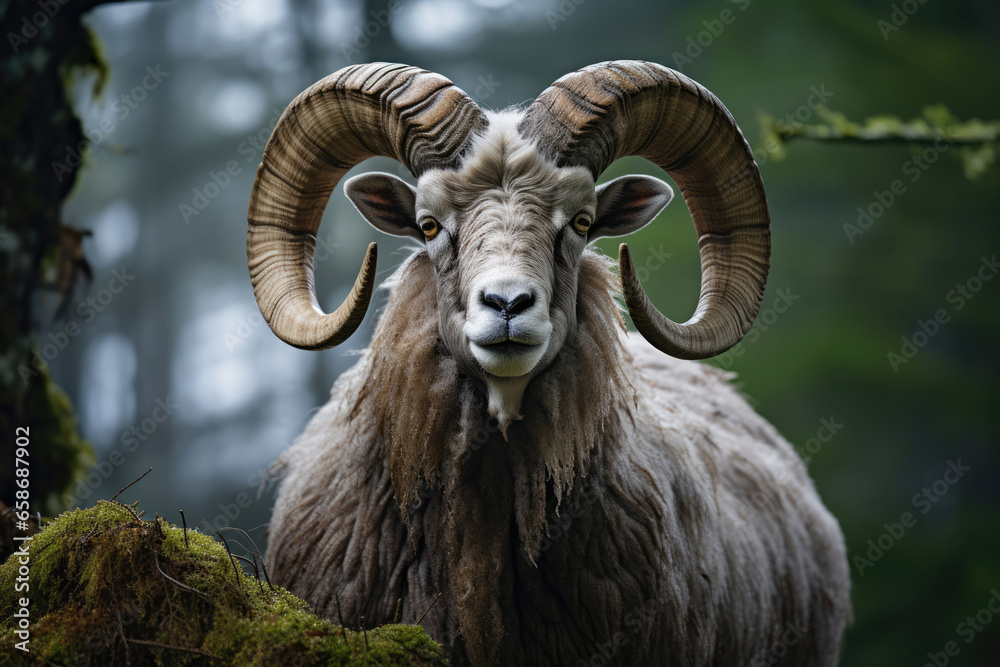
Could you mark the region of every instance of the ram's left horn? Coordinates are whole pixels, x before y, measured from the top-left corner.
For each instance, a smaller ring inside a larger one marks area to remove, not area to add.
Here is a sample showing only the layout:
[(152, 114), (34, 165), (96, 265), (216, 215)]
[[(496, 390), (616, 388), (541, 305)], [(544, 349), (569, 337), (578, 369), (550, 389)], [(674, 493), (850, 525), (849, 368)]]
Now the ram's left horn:
[(472, 133), (486, 125), (485, 115), (470, 97), (441, 75), (403, 65), (377, 63), (347, 67), (319, 81), (294, 99), (279, 120), (267, 144), (253, 187), (248, 215), (247, 255), (250, 275), (259, 309), (275, 335), (291, 345), (305, 349), (324, 349), (338, 345), (354, 332), (364, 317), (373, 290), (376, 264), (376, 244), (370, 244), (351, 293), (334, 313), (324, 314), (318, 305), (314, 283), (313, 260), (317, 232), (328, 199), (345, 172), (371, 156), (386, 156), (401, 162), (417, 176), (431, 168), (455, 167)]

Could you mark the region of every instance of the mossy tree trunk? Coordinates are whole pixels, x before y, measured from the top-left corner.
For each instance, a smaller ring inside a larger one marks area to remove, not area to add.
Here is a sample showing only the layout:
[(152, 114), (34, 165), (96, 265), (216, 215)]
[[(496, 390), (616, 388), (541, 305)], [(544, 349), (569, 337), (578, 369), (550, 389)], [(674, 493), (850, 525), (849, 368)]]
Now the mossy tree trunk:
[(61, 208), (74, 183), (82, 155), (90, 151), (66, 86), (73, 72), (85, 67), (98, 70), (98, 82), (104, 81), (104, 67), (89, 30), (80, 22), (84, 13), (102, 2), (93, 0), (0, 0), (0, 92), (0, 328), (0, 500), (12, 506), (15, 499), (14, 448), (16, 427), (28, 427), (30, 434), (30, 493), (32, 509), (50, 514), (61, 510), (74, 478), (93, 458), (89, 447), (77, 433), (74, 413), (65, 394), (52, 383), (38, 346), (50, 342), (38, 339), (39, 332), (52, 324), (40, 321), (38, 306), (42, 292), (51, 290), (65, 298), (70, 292), (79, 268), (86, 267), (79, 253), (79, 234), (61, 223)]

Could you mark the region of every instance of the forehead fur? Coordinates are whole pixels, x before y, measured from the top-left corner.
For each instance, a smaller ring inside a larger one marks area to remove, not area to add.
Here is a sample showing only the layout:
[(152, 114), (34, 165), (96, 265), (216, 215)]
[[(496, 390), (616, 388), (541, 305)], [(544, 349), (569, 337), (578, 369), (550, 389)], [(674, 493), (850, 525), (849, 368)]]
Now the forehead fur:
[(559, 208), (593, 206), (594, 181), (589, 171), (582, 167), (559, 167), (537, 150), (534, 144), (522, 137), (517, 129), (521, 116), (520, 110), (487, 112), (489, 123), (485, 131), (474, 139), (465, 160), (457, 171), (430, 171), (422, 177), (418, 207), (431, 210), (446, 208), (468, 209), (485, 195), (505, 197), (519, 193), (530, 193)]

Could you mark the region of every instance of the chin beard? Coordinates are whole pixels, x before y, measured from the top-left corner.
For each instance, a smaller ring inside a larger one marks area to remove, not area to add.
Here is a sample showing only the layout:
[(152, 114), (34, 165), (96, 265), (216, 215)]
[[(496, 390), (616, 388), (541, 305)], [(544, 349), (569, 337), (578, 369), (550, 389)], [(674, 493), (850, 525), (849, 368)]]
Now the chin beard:
[(488, 374), (484, 379), (486, 385), (488, 402), (487, 409), (489, 415), (497, 420), (500, 432), (507, 441), (507, 430), (512, 422), (523, 418), (520, 409), (525, 389), (532, 378), (531, 373), (515, 377), (501, 377)]

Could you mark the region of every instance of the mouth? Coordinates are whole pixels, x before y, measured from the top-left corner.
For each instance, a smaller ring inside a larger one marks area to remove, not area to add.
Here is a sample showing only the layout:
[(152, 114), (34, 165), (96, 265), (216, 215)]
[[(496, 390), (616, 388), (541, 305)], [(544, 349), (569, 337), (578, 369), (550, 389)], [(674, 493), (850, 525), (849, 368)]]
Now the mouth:
[(514, 355), (520, 354), (529, 351), (537, 346), (536, 343), (518, 340), (508, 337), (504, 337), (498, 339), (486, 341), (471, 341), (472, 344), (497, 354)]
[(519, 355), (529, 351), (536, 346), (532, 344), (523, 343), (512, 341), (506, 341), (485, 346), (491, 351), (498, 354), (513, 356)]
[(527, 374), (534, 368), (543, 355), (548, 345), (544, 343), (532, 343), (505, 337), (499, 339), (484, 341), (470, 341), (470, 346), (473, 356), (485, 372), (502, 377), (514, 377)]

